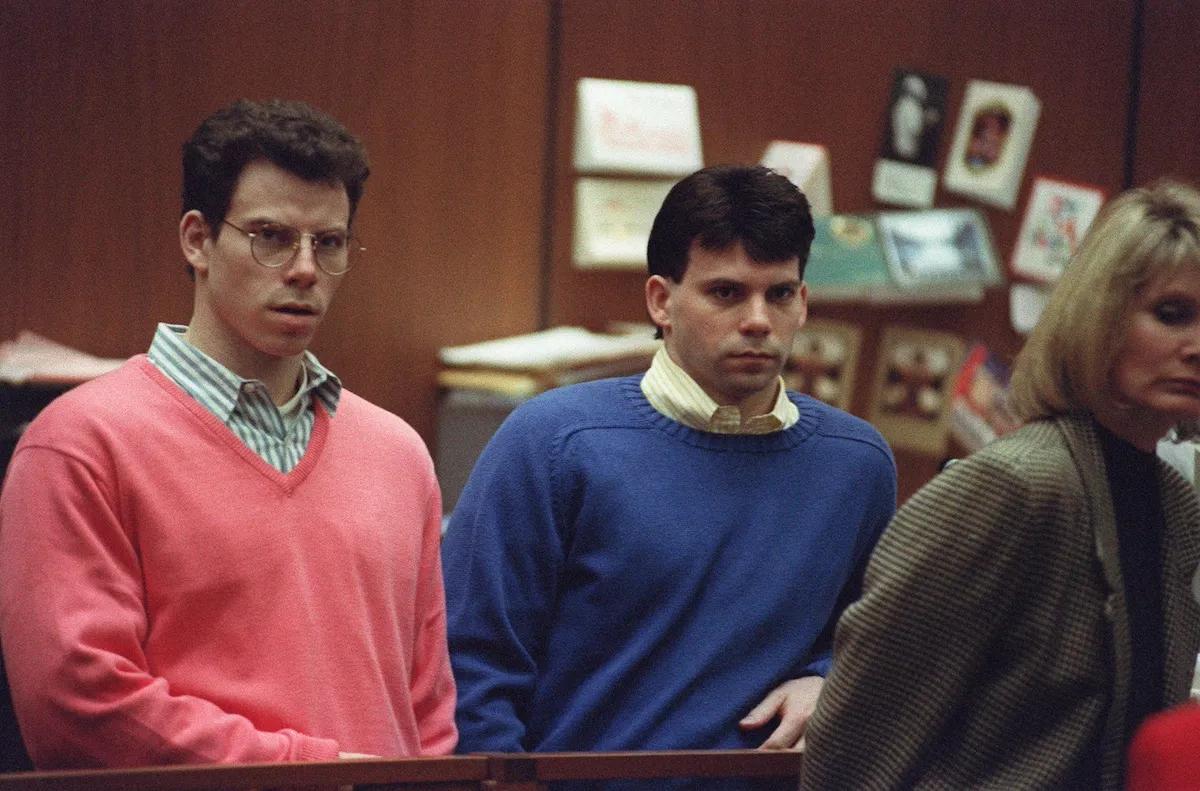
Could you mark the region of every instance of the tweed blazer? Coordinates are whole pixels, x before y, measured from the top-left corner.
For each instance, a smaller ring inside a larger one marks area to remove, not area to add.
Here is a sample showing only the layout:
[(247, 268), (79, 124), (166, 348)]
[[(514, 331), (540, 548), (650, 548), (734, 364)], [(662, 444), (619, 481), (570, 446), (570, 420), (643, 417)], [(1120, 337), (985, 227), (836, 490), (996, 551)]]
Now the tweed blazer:
[[(1036, 421), (950, 466), (906, 503), (883, 534), (867, 568), (862, 598), (846, 610), (836, 630), (834, 664), (807, 730), (802, 789), (1122, 789), (1126, 743), (1125, 720), (1132, 652), (1114, 515), (1102, 451), (1090, 416), (1074, 415)], [(1168, 705), (1186, 699), (1200, 641), (1200, 609), (1189, 590), (1200, 559), (1200, 506), (1185, 479), (1160, 462), (1159, 481), (1166, 521), (1163, 577), (1165, 700)]]

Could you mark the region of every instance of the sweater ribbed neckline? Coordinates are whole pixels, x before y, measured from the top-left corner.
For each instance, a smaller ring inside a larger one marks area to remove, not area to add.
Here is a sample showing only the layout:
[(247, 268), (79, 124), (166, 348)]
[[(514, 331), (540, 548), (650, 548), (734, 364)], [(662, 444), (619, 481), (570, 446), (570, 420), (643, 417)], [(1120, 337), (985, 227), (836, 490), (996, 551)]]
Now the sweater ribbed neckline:
[(676, 421), (657, 411), (644, 396), (640, 388), (641, 375), (622, 379), (619, 384), (623, 395), (630, 402), (634, 416), (638, 421), (648, 424), (678, 441), (700, 448), (719, 451), (762, 453), (773, 452), (794, 447), (802, 443), (816, 432), (819, 422), (819, 415), (793, 392), (788, 392), (788, 397), (798, 407), (800, 417), (797, 423), (790, 428), (766, 434), (753, 435), (716, 433), (697, 430)]

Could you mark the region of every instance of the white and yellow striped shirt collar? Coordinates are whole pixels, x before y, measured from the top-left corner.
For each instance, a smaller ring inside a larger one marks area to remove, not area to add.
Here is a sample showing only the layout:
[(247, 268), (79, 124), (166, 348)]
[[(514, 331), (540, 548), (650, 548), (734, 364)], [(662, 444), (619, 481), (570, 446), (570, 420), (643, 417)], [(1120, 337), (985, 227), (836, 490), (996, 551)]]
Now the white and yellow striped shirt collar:
[(779, 379), (777, 396), (773, 409), (768, 413), (750, 418), (743, 422), (741, 411), (737, 406), (722, 406), (716, 403), (689, 374), (671, 359), (664, 346), (658, 350), (649, 369), (641, 381), (642, 392), (654, 409), (665, 416), (693, 429), (720, 434), (765, 434), (788, 429), (799, 421), (799, 410), (786, 395), (784, 383)]

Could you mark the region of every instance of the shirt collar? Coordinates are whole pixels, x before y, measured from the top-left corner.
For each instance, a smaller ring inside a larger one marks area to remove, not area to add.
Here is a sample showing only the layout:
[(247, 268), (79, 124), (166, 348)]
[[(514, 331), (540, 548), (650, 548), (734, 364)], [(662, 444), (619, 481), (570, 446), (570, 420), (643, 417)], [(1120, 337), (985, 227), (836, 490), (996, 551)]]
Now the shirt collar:
[(765, 434), (790, 428), (799, 421), (799, 410), (787, 396), (782, 377), (778, 380), (775, 404), (770, 412), (743, 421), (740, 409), (735, 406), (722, 406), (716, 403), (690, 375), (671, 358), (664, 346), (657, 351), (650, 368), (642, 379), (641, 388), (648, 401), (660, 413), (682, 424), (701, 431), (728, 434)]
[[(250, 383), (263, 384), (258, 380), (243, 379), (184, 339), (187, 326), (159, 323), (149, 351), (150, 359), (186, 392), (198, 401), (224, 422), (228, 423), (243, 393), (243, 386)], [(321, 364), (313, 354), (306, 350), (303, 359), (306, 382), (297, 395), (309, 394), (320, 401), (331, 418), (336, 414), (342, 388), (341, 380)]]

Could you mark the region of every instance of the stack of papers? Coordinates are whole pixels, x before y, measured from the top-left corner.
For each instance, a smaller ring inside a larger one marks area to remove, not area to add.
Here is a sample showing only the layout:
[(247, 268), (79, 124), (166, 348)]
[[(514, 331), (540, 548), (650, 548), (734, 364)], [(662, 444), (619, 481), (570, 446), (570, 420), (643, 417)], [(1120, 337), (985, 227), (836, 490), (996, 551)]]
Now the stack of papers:
[(576, 327), (557, 327), (549, 330), (462, 346), (443, 348), (438, 355), (444, 367), (438, 376), (439, 386), (502, 392), (511, 395), (530, 395), (549, 388), (588, 380), (645, 371), (662, 342), (652, 338), (651, 331), (617, 334), (597, 333)]
[(78, 384), (114, 370), (124, 363), (124, 359), (100, 358), (60, 344), (29, 331), (22, 331), (15, 340), (0, 343), (0, 382), (17, 385), (28, 384)]

